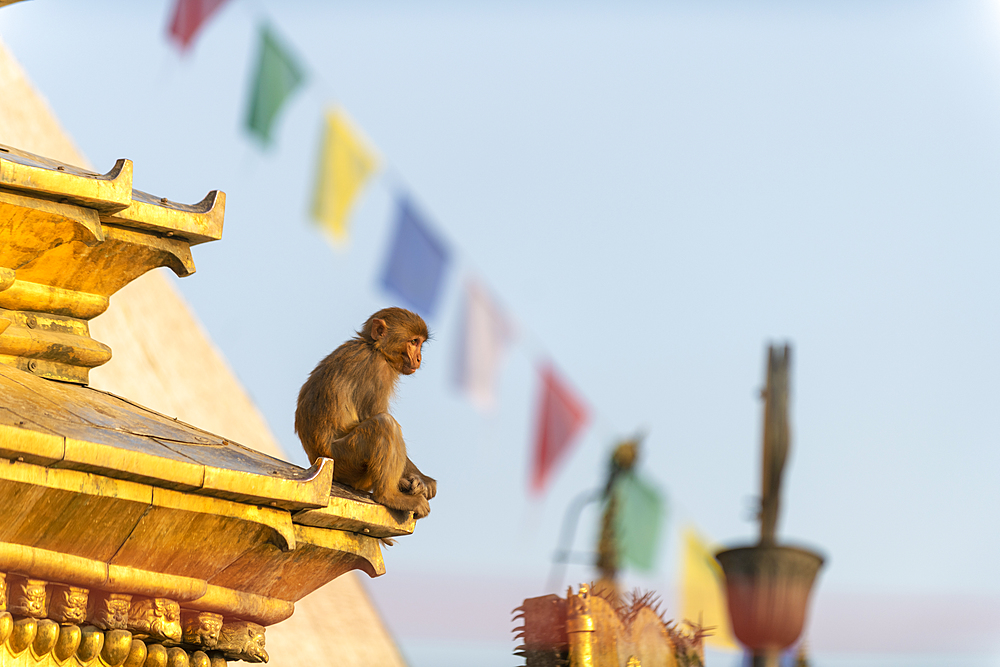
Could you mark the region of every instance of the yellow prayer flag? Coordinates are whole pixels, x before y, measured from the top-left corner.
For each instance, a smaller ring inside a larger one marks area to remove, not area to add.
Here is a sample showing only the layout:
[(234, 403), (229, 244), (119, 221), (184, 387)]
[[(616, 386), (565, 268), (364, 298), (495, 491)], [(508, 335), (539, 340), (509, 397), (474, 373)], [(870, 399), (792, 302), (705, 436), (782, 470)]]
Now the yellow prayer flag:
[(714, 627), (711, 635), (704, 640), (706, 644), (725, 650), (741, 650), (733, 635), (726, 603), (724, 573), (714, 557), (714, 553), (699, 535), (696, 530), (689, 526), (684, 531), (683, 540), (682, 581), (680, 586), (682, 619), (701, 624), (705, 627)]
[(314, 193), (312, 213), (314, 218), (331, 236), (335, 243), (343, 243), (347, 237), (347, 218), (354, 200), (362, 187), (377, 167), (377, 159), (374, 153), (356, 130), (345, 112), (338, 108), (327, 112), (325, 119), (325, 128)]

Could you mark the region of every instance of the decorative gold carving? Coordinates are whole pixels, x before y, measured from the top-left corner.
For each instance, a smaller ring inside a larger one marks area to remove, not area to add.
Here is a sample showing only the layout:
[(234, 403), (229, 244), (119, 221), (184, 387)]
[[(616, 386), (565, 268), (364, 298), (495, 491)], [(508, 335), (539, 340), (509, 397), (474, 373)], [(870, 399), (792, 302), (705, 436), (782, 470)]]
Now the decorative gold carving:
[(82, 661), (86, 662), (93, 659), (101, 653), (105, 642), (105, 633), (92, 625), (81, 627), (81, 642), (76, 654)]
[(269, 597), (218, 586), (208, 585), (205, 595), (184, 605), (187, 607), (223, 613), (227, 616), (239, 617), (268, 625), (282, 621), (290, 617), (294, 611), (294, 603), (274, 597)]
[(160, 641), (180, 642), (182, 635), (180, 620), (180, 607), (177, 602), (164, 598), (138, 598), (133, 600), (129, 612), (129, 618), (128, 629), (132, 631), (135, 636), (141, 639), (149, 638)]
[(678, 650), (681, 642), (689, 642), (687, 636), (664, 623), (657, 612), (658, 604), (652, 594), (628, 596), (616, 607), (600, 594), (592, 593), (587, 586), (581, 585), (577, 595), (568, 590), (566, 626), (569, 642), (569, 664), (581, 667), (594, 667), (598, 665), (618, 665), (623, 657), (628, 656), (626, 667), (640, 667), (644, 664), (670, 667), (704, 664), (699, 661), (692, 662), (685, 651), (682, 656)]
[(183, 643), (190, 645), (205, 648), (216, 648), (223, 624), (223, 616), (212, 612), (204, 611), (199, 612), (185, 611), (182, 613)]
[(38, 620), (30, 617), (20, 619), (15, 621), (12, 633), (8, 642), (8, 647), (11, 653), (15, 656), (19, 655), (25, 651), (33, 642), (37, 633), (38, 625)]
[(78, 652), (82, 639), (82, 632), (80, 627), (76, 625), (63, 625), (60, 630), (58, 638), (53, 649), (53, 654), (57, 661), (61, 663)]
[[(17, 659), (28, 651), (29, 658), (21, 658), (33, 664), (72, 667), (227, 667), (227, 659), (266, 663), (268, 657), (264, 647), (264, 628), (251, 622), (239, 621), (224, 624), (218, 646), (210, 651), (196, 649), (185, 639), (185, 646), (173, 646), (156, 643), (147, 643), (125, 630), (103, 631), (93, 626), (62, 625), (50, 619), (23, 618), (15, 622), (9, 613), (0, 611), (0, 664), (5, 665), (4, 654)], [(219, 614), (183, 616), (193, 624), (201, 620), (219, 621)]]
[(0, 612), (7, 611), (7, 590), (6, 575), (0, 572)]
[(224, 624), (218, 642), (217, 649), (221, 651), (228, 660), (242, 660), (255, 663), (268, 662), (268, 655), (265, 649), (265, 639), (264, 628), (258, 624), (247, 621), (232, 621)]
[(79, 587), (59, 584), (53, 584), (48, 587), (49, 597), (49, 618), (54, 620), (64, 625), (80, 625), (86, 622), (88, 615), (88, 589)]
[[(126, 630), (118, 629), (114, 629), (103, 633), (97, 632), (104, 635), (104, 641), (102, 649), (100, 653), (102, 660), (110, 667), (117, 667), (123, 663), (128, 658), (133, 642), (131, 633)], [(141, 644), (137, 639), (134, 643)]]
[(167, 649), (167, 667), (189, 667), (190, 661), (187, 652), (180, 648), (176, 647), (172, 647)]
[(143, 667), (148, 656), (148, 650), (144, 642), (135, 638), (131, 643), (130, 651), (122, 667)]
[(0, 612), (0, 647), (8, 640), (13, 630), (14, 624), (13, 618), (9, 612), (3, 611), (5, 612)]
[(60, 627), (58, 623), (49, 619), (40, 619), (37, 623), (37, 629), (35, 638), (31, 645), (32, 653), (37, 657), (43, 656), (51, 652), (55, 647), (60, 634)]
[(100, 629), (107, 630), (124, 630), (128, 628), (129, 614), (132, 596), (127, 594), (115, 593), (101, 591), (92, 597), (92, 603), (90, 613), (91, 622)]
[(147, 647), (147, 656), (144, 665), (147, 667), (166, 667), (168, 655), (167, 648), (159, 644), (149, 644)]
[(47, 612), (46, 599), (46, 582), (38, 579), (31, 579), (18, 575), (8, 575), (8, 610), (16, 617), (44, 618)]

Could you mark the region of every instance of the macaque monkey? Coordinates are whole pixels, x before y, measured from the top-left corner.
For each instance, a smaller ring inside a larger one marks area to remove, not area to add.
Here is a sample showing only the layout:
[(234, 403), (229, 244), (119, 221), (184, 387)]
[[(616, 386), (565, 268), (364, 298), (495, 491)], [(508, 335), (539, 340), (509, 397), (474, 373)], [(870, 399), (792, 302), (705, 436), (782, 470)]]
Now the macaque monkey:
[(334, 481), (371, 493), (374, 499), (390, 508), (413, 511), (417, 519), (429, 514), (429, 500), (436, 495), (436, 481), (422, 474), (408, 457), (399, 424), (389, 413), (389, 405), (400, 375), (410, 375), (420, 368), (422, 344), (429, 338), (428, 328), (420, 316), (402, 308), (387, 308), (373, 314), (354, 338), (342, 344), (316, 366), (300, 390), (295, 418), (295, 429), (311, 462), (320, 457), (334, 458)]

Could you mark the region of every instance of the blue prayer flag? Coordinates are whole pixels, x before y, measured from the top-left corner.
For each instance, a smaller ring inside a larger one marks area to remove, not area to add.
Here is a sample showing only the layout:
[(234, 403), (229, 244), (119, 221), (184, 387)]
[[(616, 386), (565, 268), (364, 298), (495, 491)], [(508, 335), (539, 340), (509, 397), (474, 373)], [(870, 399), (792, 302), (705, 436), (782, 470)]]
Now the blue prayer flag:
[(399, 297), (411, 308), (421, 315), (429, 316), (433, 314), (442, 288), (445, 269), (449, 258), (447, 247), (432, 233), (407, 197), (400, 197), (397, 206), (396, 229), (381, 282), (385, 288)]

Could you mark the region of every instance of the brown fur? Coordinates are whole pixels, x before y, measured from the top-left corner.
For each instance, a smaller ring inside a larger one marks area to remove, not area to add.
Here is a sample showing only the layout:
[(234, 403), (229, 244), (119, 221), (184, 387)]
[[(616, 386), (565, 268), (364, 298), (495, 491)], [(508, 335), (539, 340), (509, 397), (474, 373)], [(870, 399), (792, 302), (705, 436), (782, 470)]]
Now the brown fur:
[(411, 374), (420, 368), (422, 344), (429, 338), (427, 326), (417, 314), (400, 308), (387, 308), (373, 314), (354, 338), (342, 344), (318, 364), (300, 390), (295, 418), (295, 429), (311, 462), (321, 456), (335, 459), (334, 480), (363, 491), (371, 491), (375, 500), (389, 507), (414, 511), (417, 519), (429, 514), (428, 500), (436, 495), (436, 481), (423, 475), (409, 459), (399, 425), (389, 413), (389, 404), (401, 374)]

